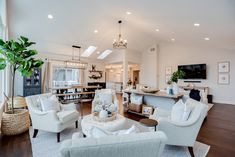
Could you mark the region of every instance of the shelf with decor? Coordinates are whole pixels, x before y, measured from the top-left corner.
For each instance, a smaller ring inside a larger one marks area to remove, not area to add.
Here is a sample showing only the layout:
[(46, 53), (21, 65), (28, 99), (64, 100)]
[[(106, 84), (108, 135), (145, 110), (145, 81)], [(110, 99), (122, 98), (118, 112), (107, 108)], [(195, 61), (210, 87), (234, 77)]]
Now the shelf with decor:
[(103, 71), (99, 70), (96, 70), (96, 65), (92, 65), (92, 69), (90, 70), (89, 71), (90, 75), (88, 77), (91, 79), (98, 80), (96, 79), (101, 79), (102, 77)]

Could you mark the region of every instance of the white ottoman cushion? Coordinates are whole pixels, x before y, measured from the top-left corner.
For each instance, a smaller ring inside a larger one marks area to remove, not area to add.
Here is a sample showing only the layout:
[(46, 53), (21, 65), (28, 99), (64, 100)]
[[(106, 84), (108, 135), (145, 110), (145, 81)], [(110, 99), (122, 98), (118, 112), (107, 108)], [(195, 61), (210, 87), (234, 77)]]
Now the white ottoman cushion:
[(65, 123), (77, 118), (78, 116), (78, 112), (73, 110), (69, 111), (70, 110), (66, 111), (58, 112), (57, 115), (58, 116), (60, 121), (63, 123)]

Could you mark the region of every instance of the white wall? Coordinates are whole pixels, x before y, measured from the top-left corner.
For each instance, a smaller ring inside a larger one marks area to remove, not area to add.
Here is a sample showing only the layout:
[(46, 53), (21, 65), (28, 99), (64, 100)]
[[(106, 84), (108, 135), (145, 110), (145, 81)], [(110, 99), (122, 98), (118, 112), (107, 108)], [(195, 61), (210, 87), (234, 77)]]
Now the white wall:
[(115, 51), (104, 60), (106, 64), (107, 62), (108, 64), (112, 63), (122, 63), (123, 61), (123, 53), (126, 53), (126, 56), (129, 63), (137, 63), (137, 64), (141, 62), (141, 53), (133, 50), (126, 49), (125, 51), (121, 51), (123, 50), (119, 51), (117, 51), (119, 50)]
[[(207, 63), (207, 79), (202, 81), (202, 83), (196, 83), (195, 86), (208, 86), (210, 89), (210, 94), (212, 94), (214, 99), (213, 101), (219, 103), (235, 104), (235, 98), (234, 94), (235, 90), (235, 52), (230, 50), (212, 48), (204, 47), (200, 47), (184, 45), (177, 45), (173, 44), (165, 45), (161, 44), (160, 48), (159, 57), (159, 88), (166, 88), (165, 77), (165, 68), (172, 65), (173, 71), (177, 70), (177, 66), (183, 64), (192, 64)], [(217, 63), (223, 61), (230, 61), (230, 85), (220, 85), (217, 83), (218, 81)], [(149, 69), (148, 72), (152, 72)]]
[(142, 53), (141, 59), (140, 70), (140, 84), (142, 84), (147, 85), (151, 87), (158, 88), (158, 50), (157, 45), (154, 45)]

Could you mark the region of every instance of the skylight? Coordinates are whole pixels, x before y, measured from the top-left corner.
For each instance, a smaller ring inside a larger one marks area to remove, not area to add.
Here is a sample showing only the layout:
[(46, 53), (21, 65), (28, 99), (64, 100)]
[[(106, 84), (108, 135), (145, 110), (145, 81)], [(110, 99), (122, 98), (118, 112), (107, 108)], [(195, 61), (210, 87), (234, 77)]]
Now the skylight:
[(82, 54), (81, 56), (84, 57), (88, 57), (94, 52), (96, 52), (94, 51), (98, 48), (94, 46), (89, 46)]
[(105, 58), (111, 53), (113, 52), (110, 50), (106, 50), (100, 55), (99, 55), (97, 59), (101, 59), (101, 60)]

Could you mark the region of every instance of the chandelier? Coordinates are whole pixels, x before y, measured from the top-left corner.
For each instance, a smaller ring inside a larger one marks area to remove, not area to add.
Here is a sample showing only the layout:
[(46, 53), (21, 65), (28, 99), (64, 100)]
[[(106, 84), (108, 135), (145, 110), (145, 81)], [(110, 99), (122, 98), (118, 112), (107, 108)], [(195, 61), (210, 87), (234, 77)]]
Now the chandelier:
[(122, 20), (118, 21), (119, 25), (119, 35), (117, 40), (115, 39), (114, 38), (113, 47), (115, 49), (126, 49), (127, 47), (127, 40), (122, 39), (121, 34), (121, 25), (122, 21), (120, 21)]
[[(73, 55), (71, 60), (69, 60), (65, 61), (65, 64), (66, 68), (71, 68), (82, 69), (86, 69), (88, 64), (89, 63), (83, 62), (80, 60), (80, 48), (82, 47), (73, 45), (72, 48)], [(75, 59), (74, 52), (75, 49), (79, 49), (78, 53), (79, 53), (78, 59), (79, 60)]]

